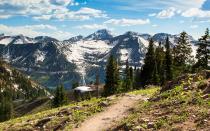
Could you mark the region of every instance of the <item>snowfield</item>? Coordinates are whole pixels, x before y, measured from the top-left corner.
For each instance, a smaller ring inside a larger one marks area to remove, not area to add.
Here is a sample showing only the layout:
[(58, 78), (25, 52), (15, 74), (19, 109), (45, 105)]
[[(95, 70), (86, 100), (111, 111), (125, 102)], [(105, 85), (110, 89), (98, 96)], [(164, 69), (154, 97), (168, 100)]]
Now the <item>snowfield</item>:
[(94, 56), (102, 55), (106, 55), (113, 47), (115, 45), (109, 45), (106, 41), (98, 40), (88, 40), (86, 41), (82, 40), (74, 43), (69, 44), (65, 44), (65, 42), (62, 47), (60, 47), (61, 52), (64, 54), (69, 62), (74, 63), (77, 65), (78, 70), (77, 71), (82, 74), (80, 75), (85, 75), (85, 72), (88, 65), (88, 61), (98, 62), (98, 58), (97, 60)]
[(13, 41), (13, 38), (9, 37), (10, 38), (4, 38), (0, 40), (0, 44), (7, 45)]

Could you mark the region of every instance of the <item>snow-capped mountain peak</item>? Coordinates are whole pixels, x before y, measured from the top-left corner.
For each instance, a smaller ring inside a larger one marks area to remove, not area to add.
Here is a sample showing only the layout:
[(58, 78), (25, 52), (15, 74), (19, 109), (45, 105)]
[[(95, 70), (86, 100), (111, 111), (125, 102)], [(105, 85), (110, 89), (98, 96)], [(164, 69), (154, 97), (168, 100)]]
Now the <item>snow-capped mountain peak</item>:
[(47, 36), (38, 36), (34, 38), (36, 41), (41, 43), (44, 42), (54, 42), (52, 41), (57, 42), (58, 42), (58, 40), (54, 38)]
[(100, 29), (102, 30), (99, 30), (90, 35), (85, 38), (87, 40), (108, 40), (114, 37), (112, 33), (111, 32), (111, 31), (104, 29)]
[(71, 37), (70, 39), (66, 40), (63, 41), (65, 42), (71, 43), (76, 42), (82, 40), (84, 37), (81, 35), (77, 35), (79, 36)]

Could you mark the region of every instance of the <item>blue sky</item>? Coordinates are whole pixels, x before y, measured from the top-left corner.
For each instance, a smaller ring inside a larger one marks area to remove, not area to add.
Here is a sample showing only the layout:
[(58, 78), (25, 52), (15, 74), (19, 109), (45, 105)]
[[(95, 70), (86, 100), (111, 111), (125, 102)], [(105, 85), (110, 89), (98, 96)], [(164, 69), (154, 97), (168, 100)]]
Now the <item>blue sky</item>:
[(127, 31), (135, 31), (141, 33), (146, 33), (153, 34), (161, 32), (177, 34), (184, 30), (197, 39), (199, 36), (203, 35), (206, 28), (210, 28), (210, 0), (0, 0), (0, 33), (3, 33), (7, 35), (16, 35), (21, 34), (33, 37), (43, 35), (51, 36), (61, 40), (69, 38), (80, 34), (85, 36), (99, 29), (107, 28), (107, 29), (112, 31), (116, 35), (125, 33)]

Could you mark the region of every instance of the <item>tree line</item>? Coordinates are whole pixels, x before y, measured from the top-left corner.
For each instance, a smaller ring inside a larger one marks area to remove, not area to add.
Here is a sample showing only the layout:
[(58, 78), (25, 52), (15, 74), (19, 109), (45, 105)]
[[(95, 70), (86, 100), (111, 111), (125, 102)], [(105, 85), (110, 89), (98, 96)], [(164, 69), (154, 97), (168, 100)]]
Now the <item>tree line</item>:
[(121, 77), (119, 71), (120, 71), (118, 63), (116, 59), (111, 55), (108, 60), (106, 68), (106, 76), (104, 90), (104, 96), (108, 96), (116, 93), (123, 92), (135, 89), (145, 88), (148, 85), (162, 85), (183, 73), (194, 72), (205, 69), (209, 69), (208, 61), (210, 60), (210, 55), (209, 57), (210, 52), (209, 47), (210, 49), (210, 40), (209, 29), (207, 28), (204, 35), (199, 39), (197, 43), (197, 47), (196, 60), (192, 57), (192, 46), (189, 41), (188, 34), (184, 31), (180, 33), (177, 44), (173, 46), (170, 41), (168, 35), (163, 43), (159, 42), (159, 46), (155, 46), (153, 39), (149, 39), (149, 45), (144, 59), (144, 63), (142, 67), (137, 69), (135, 68), (129, 67), (129, 60), (126, 61), (126, 67), (124, 71), (123, 77)]

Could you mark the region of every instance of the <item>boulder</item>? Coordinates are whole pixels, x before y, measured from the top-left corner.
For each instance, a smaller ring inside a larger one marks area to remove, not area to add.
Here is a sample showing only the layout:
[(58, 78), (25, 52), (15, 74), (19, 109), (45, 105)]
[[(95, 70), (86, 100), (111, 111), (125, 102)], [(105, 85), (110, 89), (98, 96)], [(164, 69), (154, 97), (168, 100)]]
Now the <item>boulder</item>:
[(156, 125), (152, 122), (148, 122), (147, 127), (148, 129), (156, 127), (154, 126)]

